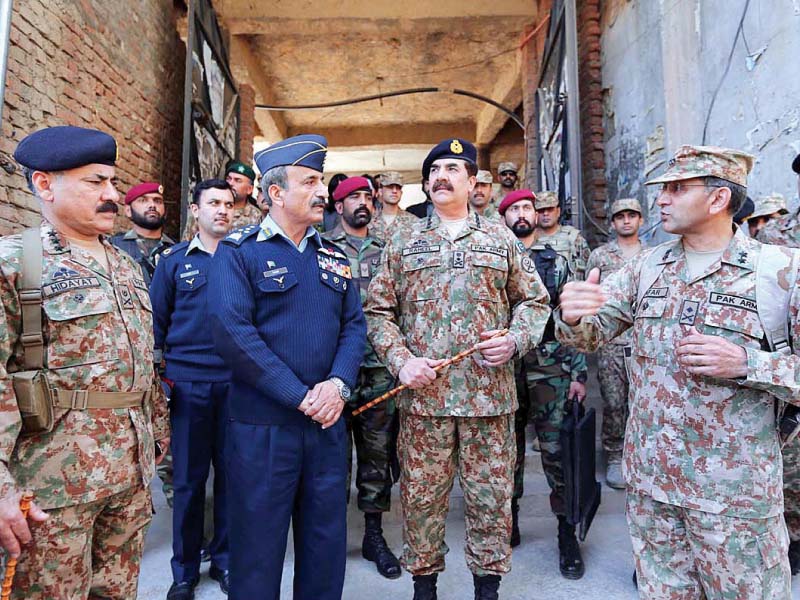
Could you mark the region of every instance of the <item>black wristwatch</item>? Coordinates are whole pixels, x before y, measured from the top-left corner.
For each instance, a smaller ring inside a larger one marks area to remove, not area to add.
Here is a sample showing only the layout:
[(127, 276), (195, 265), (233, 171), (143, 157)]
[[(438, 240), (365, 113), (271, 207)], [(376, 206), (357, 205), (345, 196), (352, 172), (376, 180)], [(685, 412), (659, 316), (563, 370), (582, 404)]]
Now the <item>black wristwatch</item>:
[(345, 402), (349, 400), (351, 396), (351, 391), (349, 387), (341, 378), (333, 376), (328, 379), (337, 386), (340, 396)]

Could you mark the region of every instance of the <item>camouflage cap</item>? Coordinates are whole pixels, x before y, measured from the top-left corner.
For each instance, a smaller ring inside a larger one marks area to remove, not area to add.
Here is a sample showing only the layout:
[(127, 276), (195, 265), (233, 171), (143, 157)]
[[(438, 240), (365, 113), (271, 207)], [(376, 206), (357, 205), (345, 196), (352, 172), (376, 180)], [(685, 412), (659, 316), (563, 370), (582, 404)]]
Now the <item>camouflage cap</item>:
[(386, 171), (380, 175), (380, 183), (382, 186), (397, 185), (403, 186), (403, 177), (401, 173), (396, 171)]
[(533, 207), (537, 210), (560, 206), (559, 200), (556, 192), (550, 191), (537, 192)]
[(669, 167), (665, 173), (659, 177), (646, 182), (647, 185), (659, 184), (669, 182), (708, 176), (717, 177), (745, 187), (747, 186), (747, 176), (753, 167), (754, 156), (738, 150), (712, 146), (698, 146), (684, 145), (679, 148), (669, 163)]
[(489, 184), (493, 184), (493, 177), (491, 172), (486, 170), (479, 170), (476, 177), (478, 183)]
[(512, 162), (501, 162), (498, 166), (497, 173), (502, 173), (508, 171), (515, 172), (513, 173), (518, 173), (518, 168), (516, 164)]
[(612, 203), (610, 212), (612, 218), (617, 214), (623, 211), (628, 210), (642, 214), (642, 209), (639, 201), (635, 198), (622, 198)]
[(774, 193), (767, 196), (762, 196), (758, 198), (755, 204), (755, 208), (752, 214), (748, 218), (752, 219), (753, 218), (772, 215), (776, 213), (784, 214), (788, 213), (786, 206), (786, 200), (780, 193)]

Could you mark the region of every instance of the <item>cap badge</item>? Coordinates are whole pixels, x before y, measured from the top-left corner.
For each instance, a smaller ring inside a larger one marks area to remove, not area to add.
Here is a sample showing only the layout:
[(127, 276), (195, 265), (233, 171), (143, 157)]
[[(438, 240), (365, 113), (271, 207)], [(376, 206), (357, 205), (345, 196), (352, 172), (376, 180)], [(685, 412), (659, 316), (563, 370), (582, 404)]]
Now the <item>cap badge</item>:
[(457, 140), (453, 140), (450, 145), (450, 150), (455, 154), (461, 154), (463, 151), (463, 147), (459, 141)]

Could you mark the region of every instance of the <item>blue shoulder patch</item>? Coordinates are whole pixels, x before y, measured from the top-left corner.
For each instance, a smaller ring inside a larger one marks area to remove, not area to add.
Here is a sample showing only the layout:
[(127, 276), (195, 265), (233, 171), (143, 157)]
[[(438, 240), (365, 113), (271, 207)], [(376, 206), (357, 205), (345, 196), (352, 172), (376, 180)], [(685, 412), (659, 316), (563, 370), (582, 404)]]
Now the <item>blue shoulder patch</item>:
[(258, 232), (260, 228), (260, 225), (252, 224), (237, 229), (230, 233), (222, 241), (231, 245), (240, 246), (244, 240), (250, 237)]

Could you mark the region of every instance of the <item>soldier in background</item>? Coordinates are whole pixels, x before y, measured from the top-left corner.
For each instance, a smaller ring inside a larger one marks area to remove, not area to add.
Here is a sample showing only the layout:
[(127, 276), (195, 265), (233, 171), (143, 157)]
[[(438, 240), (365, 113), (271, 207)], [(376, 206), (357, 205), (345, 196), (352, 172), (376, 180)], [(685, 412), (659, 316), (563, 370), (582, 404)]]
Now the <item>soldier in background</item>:
[[(523, 495), (525, 456), (525, 434), (529, 419), (533, 420), (539, 444), (543, 469), (551, 491), (550, 506), (558, 521), (559, 569), (562, 575), (570, 579), (579, 579), (584, 575), (585, 568), (575, 533), (575, 527), (566, 521), (565, 483), (561, 457), (560, 432), (568, 400), (582, 402), (586, 395), (587, 368), (585, 355), (555, 341), (553, 320), (551, 316), (539, 345), (515, 362), (516, 387), (519, 406), (515, 414), (516, 457), (512, 506), (512, 548), (520, 543), (520, 533), (518, 524), (519, 500)], [(548, 245), (535, 240), (537, 212), (534, 207), (537, 198), (531, 190), (518, 190), (507, 195), (500, 205), (499, 212), (506, 224), (524, 246), (550, 296), (550, 308), (558, 307), (560, 290), (573, 276), (566, 258)]]
[(498, 166), (498, 177), (501, 187), (499, 197), (499, 202), (502, 202), (506, 195), (512, 192), (516, 189), (518, 181), (518, 168), (516, 164), (512, 162), (501, 162)]
[[(249, 166), (237, 160), (232, 160), (226, 165), (225, 174), (225, 180), (231, 187), (235, 195), (234, 215), (231, 224), (231, 231), (252, 224), (259, 224), (263, 218), (262, 211), (256, 203), (252, 196), (256, 175), (254, 170)], [(182, 238), (185, 242), (192, 240), (198, 232), (198, 227), (192, 212), (187, 214), (187, 221)]]
[[(365, 530), (362, 545), (362, 556), (376, 564), (377, 569), (382, 576), (392, 579), (398, 578), (402, 574), (399, 562), (388, 546), (382, 532), (382, 514), (389, 511), (392, 485), (391, 461), (395, 441), (397, 416), (394, 400), (390, 399), (358, 415), (347, 418), (349, 442), (353, 440), (356, 448), (357, 462), (356, 484), (358, 491), (358, 508), (365, 514)], [(368, 227), (375, 211), (368, 179), (361, 177), (351, 177), (341, 182), (334, 193), (335, 207), (342, 218), (340, 226), (322, 236), (340, 247), (349, 259), (354, 281), (358, 283), (362, 304), (366, 301), (368, 286), (377, 269), (384, 243), (372, 235), (372, 229)], [(393, 387), (394, 379), (377, 357), (372, 345), (368, 343), (359, 374), (358, 383), (345, 410), (345, 414), (388, 391)]]
[(378, 198), (380, 202), (380, 207), (376, 212), (370, 224), (370, 234), (380, 240), (388, 239), (397, 228), (409, 226), (418, 221), (417, 216), (399, 207), (403, 192), (403, 180), (401, 172), (389, 171), (380, 175), (379, 180)]
[[(800, 571), (800, 437), (795, 438), (782, 448), (783, 462), (784, 515), (790, 538), (788, 553), (792, 575), (797, 575)], [(800, 248), (800, 210), (769, 221), (757, 234), (757, 239), (763, 243), (771, 244), (793, 248)], [(800, 196), (800, 154), (798, 154), (792, 163), (792, 167), (797, 177), (798, 196)]]
[(561, 209), (557, 194), (551, 191), (543, 191), (536, 194), (535, 206), (537, 214), (537, 224), (533, 239), (538, 243), (549, 246), (566, 258), (574, 279), (583, 280), (585, 276), (586, 266), (590, 252), (589, 246), (579, 230), (571, 226), (560, 224)]
[[(603, 421), (601, 438), (607, 461), (606, 482), (613, 489), (625, 489), (625, 484), (622, 475), (621, 466), (625, 427), (628, 415), (628, 377), (625, 363), (626, 352), (630, 353), (631, 335), (627, 332), (600, 348), (597, 354), (600, 389), (603, 402)], [(617, 235), (616, 239), (600, 246), (591, 252), (587, 266), (587, 271), (598, 267), (601, 282), (617, 271), (641, 251), (643, 247), (639, 237), (639, 230), (642, 223), (642, 207), (636, 198), (622, 198), (611, 204), (611, 226)]]
[(157, 182), (144, 182), (132, 187), (125, 196), (125, 214), (132, 222), (133, 226), (129, 231), (111, 236), (110, 242), (127, 253), (140, 265), (146, 284), (150, 284), (160, 254), (167, 248), (171, 247), (175, 242), (163, 233), (166, 211), (163, 196), (163, 186)]
[[(525, 250), (502, 224), (482, 217), (467, 208), (477, 171), (475, 145), (460, 139), (447, 139), (434, 147), (423, 162), (423, 178), (429, 179), (434, 212), (407, 231), (398, 231), (386, 244), (379, 269), (370, 285), (365, 309), (369, 337), (378, 356), (409, 390), (399, 396), (400, 418), (401, 495), (404, 544), (403, 565), (414, 577), (414, 600), (435, 600), (438, 573), (445, 569), (445, 524), (451, 488), (457, 471), (465, 498), (466, 560), (473, 577), (476, 600), (497, 600), (501, 576), (510, 570), (511, 496), (515, 450), (513, 440), (513, 413), (516, 408), (511, 358), (524, 354), (539, 341), (548, 316), (547, 295)], [(438, 373), (433, 368), (478, 342), (479, 353)], [(510, 332), (500, 337), (491, 337), (506, 327)]]
[(498, 218), (497, 206), (494, 201), (493, 192), (493, 181), (491, 171), (479, 170), (476, 179), (475, 187), (470, 195), (470, 205), (474, 211), (480, 214), (486, 218)]
[[(780, 443), (776, 425), (775, 399), (798, 404), (798, 374), (800, 363), (800, 293), (785, 282), (797, 277), (797, 262), (787, 249), (760, 244), (732, 226), (732, 218), (746, 197), (746, 180), (754, 159), (741, 151), (707, 146), (681, 146), (663, 175), (647, 183), (663, 185), (657, 200), (664, 230), (682, 237), (641, 253), (600, 285), (596, 268), (585, 282), (568, 283), (561, 295), (561, 313), (556, 315), (556, 333), (560, 341), (590, 352), (631, 328), (633, 341), (630, 364), (630, 415), (626, 430), (623, 473), (627, 486), (627, 518), (633, 546), (640, 596), (646, 599), (703, 598), (771, 598), (787, 600), (791, 597), (787, 531), (784, 523)], [(789, 339), (776, 338), (776, 324), (785, 322)], [(761, 345), (768, 331), (769, 348), (792, 347), (794, 352), (773, 351)], [(776, 302), (763, 305), (763, 292)]]
[[(148, 290), (137, 263), (106, 240), (118, 212), (115, 165), (118, 148), (113, 137), (97, 130), (63, 126), (42, 129), (21, 140), (13, 156), (24, 167), (28, 185), (40, 202), (43, 220), (39, 227), (0, 240), (0, 420), (0, 545), (13, 557), (19, 557), (12, 598), (51, 600), (57, 598), (135, 598), (145, 533), (153, 512), (150, 490), (156, 452), (166, 452), (170, 442), (167, 407), (153, 364), (153, 327)], [(29, 313), (21, 295), (27, 276), (37, 280), (42, 294)], [(17, 378), (34, 368), (47, 388), (36, 395)], [(35, 494), (27, 524), (19, 509), (20, 494), (27, 489)], [(24, 421), (19, 409), (38, 395), (43, 400), (36, 410), (26, 410)], [(39, 341), (30, 341), (30, 324), (41, 330)], [(32, 265), (42, 271), (22, 273)]]
[(748, 229), (751, 237), (756, 238), (758, 233), (767, 223), (780, 217), (788, 213), (786, 206), (786, 199), (780, 194), (774, 193), (770, 195), (759, 197), (755, 203), (754, 210), (747, 220)]

